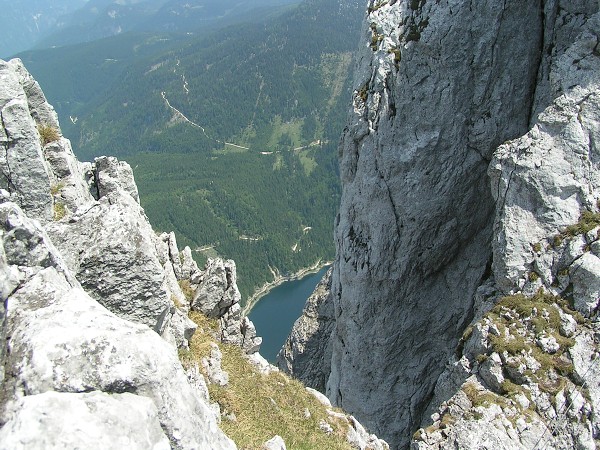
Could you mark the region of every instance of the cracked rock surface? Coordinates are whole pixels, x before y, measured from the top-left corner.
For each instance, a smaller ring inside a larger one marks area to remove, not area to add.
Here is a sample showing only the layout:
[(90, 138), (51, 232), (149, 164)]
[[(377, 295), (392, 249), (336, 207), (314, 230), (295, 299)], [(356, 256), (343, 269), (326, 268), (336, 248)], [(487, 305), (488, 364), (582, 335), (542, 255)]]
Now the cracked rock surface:
[[(373, 1), (369, 2), (355, 77), (353, 103), (341, 146), (340, 163), (343, 191), (335, 232), (337, 251), (328, 299), (332, 314), (323, 318), (308, 311), (297, 324), (283, 352), (302, 347), (301, 329), (328, 336), (327, 343), (307, 352), (313, 360), (325, 359), (327, 396), (397, 448), (530, 448), (569, 401), (578, 403), (558, 433), (549, 433), (543, 448), (593, 448), (598, 437), (594, 389), (584, 401), (576, 400), (593, 356), (575, 356), (585, 340), (596, 353), (595, 322), (600, 295), (598, 153), (600, 61), (598, 3), (593, 0), (528, 2), (513, 1)], [(301, 351), (287, 358), (288, 370), (309, 381), (315, 374)], [(508, 305), (492, 320), (488, 315), (508, 296), (518, 295), (522, 306)], [(522, 310), (541, 288), (546, 298), (532, 310)], [(516, 346), (515, 328), (526, 346)], [(560, 371), (572, 369), (572, 378)], [(508, 350), (498, 347), (504, 340)]]

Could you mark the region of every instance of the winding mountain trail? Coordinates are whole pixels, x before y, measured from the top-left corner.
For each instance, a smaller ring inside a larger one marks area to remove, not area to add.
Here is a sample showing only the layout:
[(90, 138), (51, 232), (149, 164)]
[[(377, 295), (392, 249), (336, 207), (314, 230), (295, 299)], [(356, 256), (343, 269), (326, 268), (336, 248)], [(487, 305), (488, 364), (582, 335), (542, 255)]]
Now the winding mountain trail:
[(231, 146), (242, 149), (249, 150), (249, 147), (247, 147), (213, 138), (207, 134), (205, 128), (198, 124), (194, 122), (187, 117), (179, 110), (173, 106), (171, 104), (166, 96), (166, 93), (162, 90), (161, 95), (166, 104), (174, 113), (176, 117), (180, 118), (189, 124), (195, 127), (200, 129), (202, 132), (208, 139), (221, 144)]

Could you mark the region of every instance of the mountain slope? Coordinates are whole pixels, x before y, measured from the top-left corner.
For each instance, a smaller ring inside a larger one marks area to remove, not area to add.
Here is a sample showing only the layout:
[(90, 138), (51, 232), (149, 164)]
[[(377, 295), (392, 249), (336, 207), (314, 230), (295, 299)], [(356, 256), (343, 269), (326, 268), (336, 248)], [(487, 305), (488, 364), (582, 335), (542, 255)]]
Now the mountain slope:
[[(99, 76), (115, 80), (101, 90), (83, 89), (81, 93), (72, 91), (70, 83), (60, 82), (61, 75), (79, 55), (70, 48), (56, 51), (56, 55), (69, 55), (58, 64), (44, 64), (37, 52), (23, 55), (24, 62), (45, 85), (61, 89), (47, 89), (63, 121), (65, 134), (72, 137), (78, 154), (86, 158), (101, 154), (119, 155), (132, 162), (139, 184), (143, 206), (157, 228), (178, 230), (182, 242), (196, 250), (199, 261), (215, 252), (237, 260), (241, 293), (246, 297), (278, 272), (285, 274), (333, 257), (330, 232), (339, 193), (336, 163), (337, 143), (349, 94), (349, 75), (361, 14), (359, 6), (331, 0), (323, 2), (311, 1), (267, 23), (236, 25), (206, 37), (168, 42), (146, 38), (147, 44), (138, 48), (135, 40), (103, 40), (91, 45), (102, 49), (103, 67), (114, 64), (110, 69), (80, 75), (82, 85), (91, 86)], [(170, 48), (147, 57), (135, 54), (164, 45)], [(111, 42), (121, 47), (113, 49), (116, 57), (109, 57)], [(126, 52), (136, 56), (128, 62)]]
[(56, 115), (40, 88), (18, 59), (0, 62), (0, 145), (3, 149), (0, 165), (0, 328), (0, 449), (46, 448), (224, 450), (239, 448), (285, 448), (282, 436), (291, 448), (309, 448), (390, 450), (387, 444), (365, 430), (354, 418), (332, 407), (325, 398), (275, 370), (258, 352), (260, 341), (249, 318), (241, 317), (234, 261), (212, 259), (201, 271), (192, 259), (189, 247), (179, 251), (174, 233), (155, 234), (140, 206), (137, 188), (129, 165), (110, 156), (82, 163), (75, 158), (68, 140), (62, 137)]
[(3, 32), (0, 38), (0, 57), (6, 58), (29, 48), (45, 35), (60, 25), (62, 17), (84, 5), (87, 0), (32, 0), (15, 2), (10, 0), (1, 0), (0, 7), (2, 14), (0, 18), (0, 26)]
[(267, 15), (274, 10), (296, 2), (296, 0), (219, 0), (126, 0), (89, 0), (84, 6), (65, 17), (59, 27), (55, 27), (54, 31), (37, 42), (37, 48), (69, 45), (86, 42), (130, 32), (166, 32), (182, 34), (200, 32), (256, 17)]

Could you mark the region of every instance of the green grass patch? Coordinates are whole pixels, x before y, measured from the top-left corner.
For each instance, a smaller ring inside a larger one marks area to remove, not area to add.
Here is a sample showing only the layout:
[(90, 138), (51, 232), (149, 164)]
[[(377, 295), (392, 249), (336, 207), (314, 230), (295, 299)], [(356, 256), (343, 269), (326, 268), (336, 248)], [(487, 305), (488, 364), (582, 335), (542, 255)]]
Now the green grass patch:
[[(235, 415), (235, 421), (224, 417), (220, 426), (228, 436), (234, 440), (240, 449), (260, 449), (265, 442), (276, 435), (281, 435), (289, 449), (319, 449), (348, 450), (352, 449), (345, 439), (348, 425), (344, 422), (328, 415), (325, 407), (307, 392), (303, 384), (279, 372), (266, 375), (258, 373), (243, 354), (240, 348), (236, 346), (219, 344), (223, 356), (222, 367), (229, 375), (228, 386), (208, 385), (211, 401), (219, 403), (222, 412)], [(180, 351), (179, 356), (185, 366), (199, 361), (210, 354), (211, 343), (218, 332), (218, 320), (209, 319), (200, 313), (192, 312), (189, 317), (199, 326), (190, 343), (190, 349)], [(329, 435), (320, 430), (319, 425), (321, 421), (327, 421), (335, 431)]]
[(289, 147), (293, 148), (302, 146), (303, 145), (301, 138), (303, 120), (295, 120), (287, 122), (283, 122), (281, 116), (277, 115), (272, 122), (272, 132), (267, 144), (269, 150), (274, 150), (281, 149), (281, 147)]
[(317, 166), (317, 162), (315, 160), (312, 156), (312, 150), (308, 149), (303, 149), (297, 153), (301, 164), (307, 177), (310, 175)]
[[(558, 307), (565, 313), (572, 315), (577, 321), (584, 320), (582, 316), (571, 309), (566, 300), (539, 290), (533, 297), (527, 297), (521, 294), (505, 297), (500, 301), (486, 317), (493, 321), (501, 331), (499, 336), (489, 336), (493, 351), (500, 353), (506, 352), (511, 355), (519, 357), (526, 353), (531, 355), (541, 366), (535, 371), (527, 370), (525, 374), (544, 391), (554, 395), (565, 386), (566, 379), (574, 370), (573, 365), (568, 356), (567, 350), (575, 344), (575, 340), (560, 334), (560, 325), (561, 321)], [(559, 345), (559, 349), (553, 354), (546, 353), (537, 344), (535, 340), (542, 336), (552, 336)], [(507, 394), (514, 393), (516, 389), (513, 381), (507, 380), (503, 388)], [(516, 320), (521, 325), (513, 326)], [(510, 319), (511, 314), (518, 317)], [(508, 330), (508, 336), (504, 333)]]
[(275, 154), (275, 160), (273, 164), (273, 171), (277, 171), (282, 169), (284, 168), (284, 164), (283, 157), (280, 153), (276, 153), (278, 154)]
[(229, 143), (225, 143), (223, 147), (224, 148), (222, 148), (218, 150), (214, 150), (213, 153), (223, 155), (246, 153), (249, 149), (247, 146), (243, 145)]

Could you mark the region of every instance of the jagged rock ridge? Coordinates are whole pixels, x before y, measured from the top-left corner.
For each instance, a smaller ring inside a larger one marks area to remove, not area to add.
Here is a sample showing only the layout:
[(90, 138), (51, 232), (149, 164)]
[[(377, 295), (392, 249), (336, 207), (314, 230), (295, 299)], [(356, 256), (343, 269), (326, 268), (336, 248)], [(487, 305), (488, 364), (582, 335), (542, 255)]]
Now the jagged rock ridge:
[[(589, 363), (597, 347), (594, 334), (600, 272), (596, 253), (600, 191), (598, 182), (599, 72), (598, 3), (594, 1), (552, 1), (538, 2), (482, 2), (370, 1), (356, 75), (353, 106), (341, 146), (342, 201), (335, 231), (337, 250), (328, 305), (318, 304), (322, 315), (309, 311), (297, 325), (282, 354), (294, 374), (304, 380), (323, 380), (322, 370), (304, 362), (325, 359), (326, 395), (397, 447), (407, 447), (416, 428), (426, 427), (412, 444), (419, 448), (478, 448), (486, 442), (494, 448), (531, 448), (533, 438), (551, 426), (584, 387), (588, 395), (570, 410), (564, 428), (545, 433), (542, 448), (593, 448), (597, 432), (595, 375)], [(541, 287), (549, 295), (563, 295), (586, 319), (569, 335), (551, 316), (571, 324), (571, 310), (550, 296), (526, 310), (525, 305)], [(522, 293), (521, 306), (498, 304), (502, 296)], [(540, 360), (553, 362), (545, 367), (525, 357), (533, 350)], [(472, 320), (473, 334), (458, 342)], [(316, 344), (323, 334), (331, 336), (327, 343)], [(509, 369), (516, 364), (524, 373)]]
[[(178, 359), (176, 347), (186, 347), (196, 325), (187, 318), (191, 300), (188, 291), (201, 288), (205, 279), (211, 278), (211, 269), (199, 270), (188, 247), (179, 253), (173, 234), (155, 235), (141, 207), (130, 166), (113, 158), (99, 158), (93, 163), (78, 163), (67, 140), (61, 137), (56, 114), (19, 60), (0, 61), (0, 155), (0, 286), (3, 300), (0, 354), (2, 373), (0, 448), (237, 448), (217, 427), (217, 418), (199, 391), (191, 385)], [(228, 321), (230, 336), (241, 333), (255, 352), (258, 344), (249, 325), (245, 334)]]

